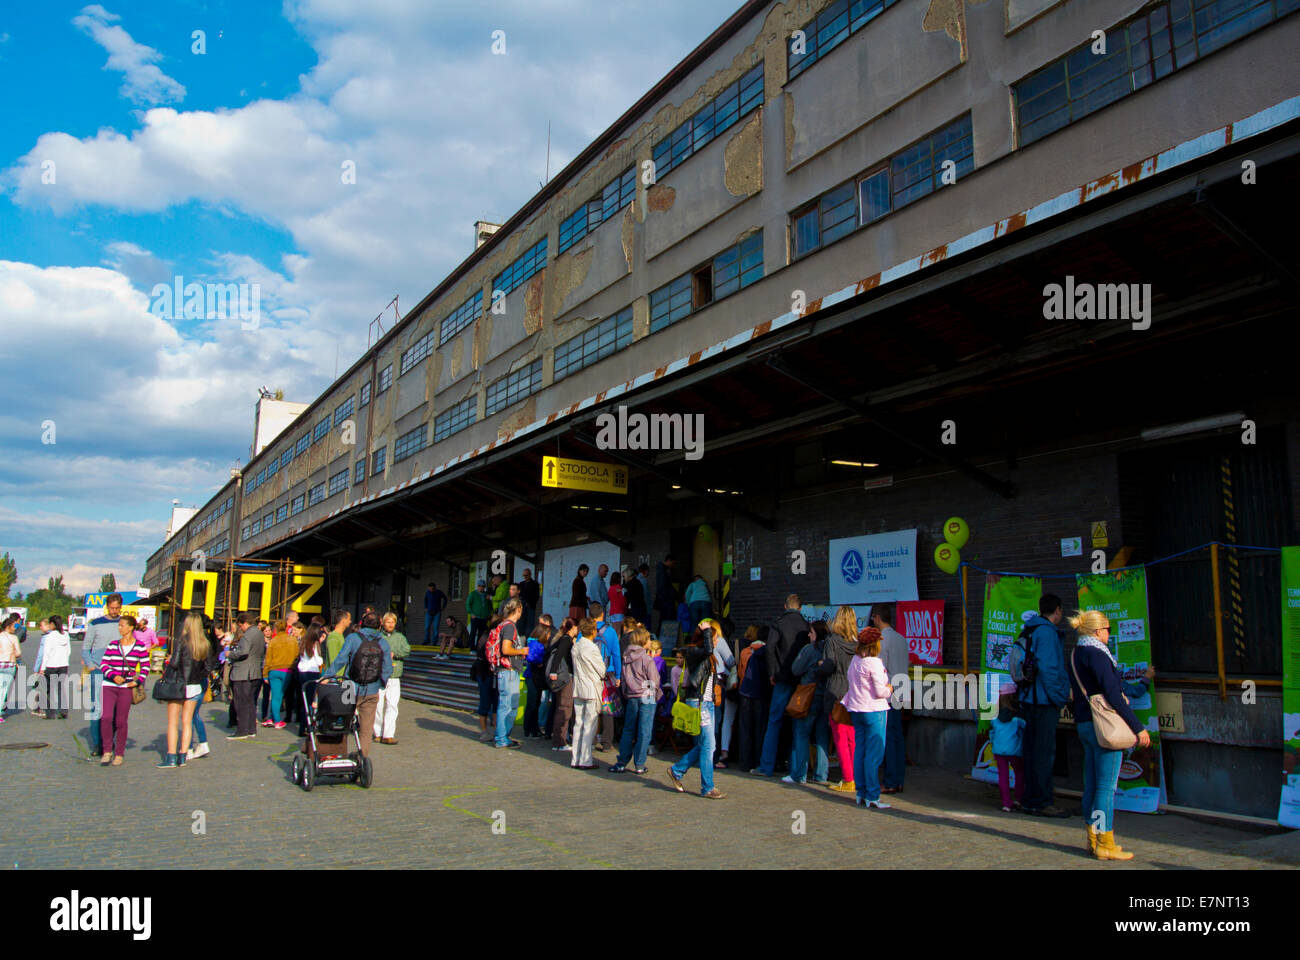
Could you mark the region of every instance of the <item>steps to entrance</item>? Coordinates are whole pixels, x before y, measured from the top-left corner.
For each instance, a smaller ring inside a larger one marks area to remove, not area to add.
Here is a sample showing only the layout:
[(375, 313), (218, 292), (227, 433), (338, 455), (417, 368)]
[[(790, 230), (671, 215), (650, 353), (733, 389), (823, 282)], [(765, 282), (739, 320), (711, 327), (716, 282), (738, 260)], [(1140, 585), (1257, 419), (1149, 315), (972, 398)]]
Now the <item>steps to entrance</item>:
[(472, 710), (476, 709), (478, 702), (477, 682), (469, 677), (474, 658), (472, 654), (454, 652), (448, 660), (434, 660), (432, 650), (413, 649), (405, 662), (401, 683), (401, 697), (423, 703)]

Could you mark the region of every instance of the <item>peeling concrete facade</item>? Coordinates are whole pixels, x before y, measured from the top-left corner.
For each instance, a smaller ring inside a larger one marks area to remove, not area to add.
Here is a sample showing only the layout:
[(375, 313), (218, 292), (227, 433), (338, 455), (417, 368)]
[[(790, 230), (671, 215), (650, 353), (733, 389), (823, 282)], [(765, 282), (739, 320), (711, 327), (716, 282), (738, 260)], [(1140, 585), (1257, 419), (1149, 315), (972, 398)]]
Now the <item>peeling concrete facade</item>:
[(734, 196), (742, 197), (752, 195), (762, 189), (762, 137), (761, 114), (755, 113), (728, 142), (724, 154), (724, 174), (727, 190)]

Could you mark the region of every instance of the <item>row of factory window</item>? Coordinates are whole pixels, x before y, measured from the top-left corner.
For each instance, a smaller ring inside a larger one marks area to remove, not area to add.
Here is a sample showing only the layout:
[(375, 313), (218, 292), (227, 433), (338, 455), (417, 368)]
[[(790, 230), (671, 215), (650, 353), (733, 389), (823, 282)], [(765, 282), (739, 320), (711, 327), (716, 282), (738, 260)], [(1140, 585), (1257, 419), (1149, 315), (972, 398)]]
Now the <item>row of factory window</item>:
[[(1092, 39), (1012, 86), (1019, 145), (1023, 147), (1300, 8), (1300, 0), (1161, 0), (1106, 33), (1105, 53), (1095, 53)], [(790, 216), (789, 259), (795, 261), (955, 181), (974, 169), (972, 119), (968, 113), (797, 208)], [(656, 332), (763, 277), (762, 232), (758, 231), (699, 267), (650, 292), (650, 333)], [(763, 103), (763, 63), (752, 68), (652, 146), (656, 175), (662, 177)], [(898, 0), (836, 0), (790, 38), (787, 47), (788, 77), (794, 79)], [(630, 305), (555, 348), (554, 378), (556, 382), (632, 344), (632, 309)], [(630, 165), (560, 224), (558, 253), (566, 251), (634, 200), (637, 169)], [(399, 377), (482, 317), (484, 296), (480, 288), (398, 357)], [(351, 396), (251, 478), (246, 492), (251, 493), (354, 413)], [(484, 415), (490, 416), (541, 389), (540, 359), (488, 385)], [(492, 280), (492, 291), (508, 295), (546, 266), (547, 238), (528, 248)], [(477, 418), (477, 398), (470, 397), (434, 418), (432, 442), (439, 442), (472, 425)], [(426, 425), (395, 441), (393, 462), (399, 462), (426, 446)], [(393, 364), (380, 371), (373, 392), (380, 395), (392, 387)], [(372, 383), (362, 384), (357, 406), (364, 408), (371, 400)], [(372, 454), (372, 473), (383, 473), (384, 450)], [(364, 477), (365, 461), (357, 462), (356, 478)]]
[[(1012, 87), (1022, 147), (1299, 8), (1300, 0), (1163, 0), (1107, 34), (1105, 54), (1094, 54), (1091, 40)], [(790, 260), (797, 259), (924, 196), (974, 169), (972, 125), (968, 114), (806, 204), (791, 216)], [(656, 177), (667, 173), (763, 103), (763, 65), (757, 64), (652, 147)], [(892, 6), (897, 0), (837, 0), (788, 39), (788, 75), (791, 80)], [(636, 167), (627, 167), (560, 224), (558, 253), (563, 253), (633, 200), (636, 187)], [(711, 300), (703, 277), (680, 277), (652, 305), (652, 333)], [(546, 239), (541, 240), (494, 279), (492, 290), (509, 293), (545, 265)], [(444, 319), (436, 335), (442, 345), (482, 316), (483, 292), (478, 291)], [(430, 331), (402, 355), (399, 368), (403, 374), (431, 354), (435, 332)], [(557, 379), (570, 365), (557, 351)], [(582, 338), (587, 349), (591, 339), (610, 336), (606, 327), (601, 334)], [(740, 270), (737, 288), (746, 285), (748, 275)]]

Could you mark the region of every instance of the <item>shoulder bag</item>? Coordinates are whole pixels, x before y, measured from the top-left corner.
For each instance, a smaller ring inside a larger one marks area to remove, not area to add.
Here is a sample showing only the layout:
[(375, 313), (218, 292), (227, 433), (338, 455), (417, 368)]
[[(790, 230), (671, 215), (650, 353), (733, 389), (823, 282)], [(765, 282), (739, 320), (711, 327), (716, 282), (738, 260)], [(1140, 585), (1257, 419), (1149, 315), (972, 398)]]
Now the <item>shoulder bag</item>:
[(1079, 678), (1075, 661), (1076, 648), (1071, 654), (1071, 666), (1077, 685), (1087, 698), (1092, 714), (1095, 738), (1102, 748), (1112, 750), (1123, 750), (1131, 748), (1137, 743), (1137, 737), (1118, 713), (1108, 702), (1102, 693), (1088, 695), (1086, 689)]
[(679, 680), (676, 699), (671, 709), (672, 728), (692, 736), (699, 736), (701, 729), (701, 708), (691, 706), (681, 701), (681, 689), (685, 678), (684, 674)]
[[(178, 668), (170, 662), (165, 669), (163, 675), (155, 682), (152, 693), (153, 699), (162, 702), (186, 700), (186, 678), (181, 676)], [(133, 702), (141, 702), (144, 698), (144, 690), (142, 685), (133, 689)], [(139, 694), (139, 699), (134, 698), (137, 690)]]
[(813, 697), (817, 688), (817, 683), (798, 685), (791, 697), (785, 711), (788, 716), (795, 719), (801, 719), (806, 717), (810, 711)]

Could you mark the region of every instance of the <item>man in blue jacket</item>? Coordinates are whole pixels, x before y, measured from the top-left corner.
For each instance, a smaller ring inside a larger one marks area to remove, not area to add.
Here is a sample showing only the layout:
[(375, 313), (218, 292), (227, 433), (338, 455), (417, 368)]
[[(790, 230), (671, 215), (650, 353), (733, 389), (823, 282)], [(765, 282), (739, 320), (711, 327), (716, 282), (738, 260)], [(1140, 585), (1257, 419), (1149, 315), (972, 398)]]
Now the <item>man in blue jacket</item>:
[(1039, 602), (1039, 615), (1030, 619), (1026, 625), (1029, 630), (1028, 647), (1036, 660), (1037, 670), (1034, 685), (1021, 691), (1022, 714), (1026, 722), (1023, 738), (1023, 755), (1026, 789), (1022, 804), (1024, 812), (1034, 815), (1062, 818), (1070, 815), (1054, 805), (1052, 777), (1056, 748), (1056, 732), (1061, 709), (1070, 698), (1070, 685), (1061, 637), (1057, 627), (1063, 617), (1062, 601), (1054, 594), (1043, 594)]
[(371, 609), (362, 615), (360, 630), (348, 636), (342, 648), (322, 676), (333, 677), (350, 673), (353, 659), (363, 643), (369, 640), (377, 641), (382, 655), (378, 681), (356, 684), (355, 695), (356, 708), (360, 724), (360, 739), (363, 756), (368, 756), (373, 737), (374, 721), (377, 709), (380, 689), (386, 686), (392, 675), (393, 665), (391, 649), (379, 629), (379, 620)]
[[(596, 631), (595, 642), (602, 654), (605, 664), (606, 677), (613, 680), (616, 687), (621, 685), (622, 663), (621, 645), (615, 629), (605, 619), (603, 605), (598, 602), (591, 602), (588, 608), (589, 617), (596, 622)], [(612, 714), (602, 714), (600, 718), (599, 731), (594, 749), (604, 751), (615, 744), (614, 733), (614, 719)]]

